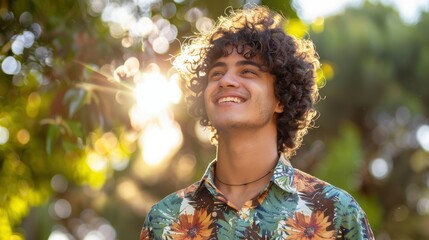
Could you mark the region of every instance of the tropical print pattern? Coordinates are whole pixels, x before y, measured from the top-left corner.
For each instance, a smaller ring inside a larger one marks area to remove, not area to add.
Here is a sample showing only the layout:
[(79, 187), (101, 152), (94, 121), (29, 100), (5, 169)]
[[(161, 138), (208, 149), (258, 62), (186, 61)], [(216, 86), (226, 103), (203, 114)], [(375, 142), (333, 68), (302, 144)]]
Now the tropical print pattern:
[(188, 187), (168, 196), (152, 207), (147, 216), (139, 240), (154, 239), (169, 239), (192, 240), (215, 239), (284, 239), (307, 240), (344, 239), (374, 239), (365, 214), (358, 204), (348, 193), (312, 176), (292, 167), (287, 159), (281, 155), (270, 182), (255, 198), (248, 200), (241, 209), (236, 209), (214, 185), (214, 172), (216, 160), (212, 162), (201, 180)]

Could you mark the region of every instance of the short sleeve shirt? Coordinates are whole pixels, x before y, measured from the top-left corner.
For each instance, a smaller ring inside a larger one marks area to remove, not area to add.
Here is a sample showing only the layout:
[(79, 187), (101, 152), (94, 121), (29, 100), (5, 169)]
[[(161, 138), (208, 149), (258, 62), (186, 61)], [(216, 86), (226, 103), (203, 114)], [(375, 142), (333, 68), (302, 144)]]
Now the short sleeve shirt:
[(216, 159), (210, 164), (201, 180), (186, 188), (169, 195), (152, 207), (147, 216), (139, 239), (190, 239), (304, 239), (308, 240), (337, 239), (374, 239), (374, 237), (365, 214), (353, 197), (344, 191), (299, 170), (292, 167), (288, 160), (281, 156), (276, 166), (272, 177), (269, 183), (257, 196), (247, 201), (241, 209), (236, 209), (216, 187), (214, 183), (214, 172)]

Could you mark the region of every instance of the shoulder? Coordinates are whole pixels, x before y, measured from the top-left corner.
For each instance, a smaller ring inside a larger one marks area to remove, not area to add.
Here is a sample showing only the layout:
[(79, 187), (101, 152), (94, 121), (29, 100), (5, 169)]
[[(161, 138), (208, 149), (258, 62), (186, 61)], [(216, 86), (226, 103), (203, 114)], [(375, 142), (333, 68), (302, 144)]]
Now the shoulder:
[(150, 221), (157, 218), (169, 218), (173, 217), (179, 213), (182, 202), (186, 199), (191, 197), (197, 190), (201, 182), (199, 181), (187, 187), (179, 190), (175, 192), (168, 195), (151, 207), (151, 208), (146, 217), (146, 221)]
[(296, 187), (298, 195), (313, 212), (321, 212), (331, 220), (338, 230), (338, 234), (346, 237), (346, 239), (373, 239), (373, 234), (370, 227), (365, 213), (353, 196), (344, 190), (330, 184), (309, 174), (296, 169), (294, 170), (294, 186)]
[(164, 234), (164, 230), (177, 221), (184, 204), (183, 204), (186, 199), (192, 196), (197, 189), (201, 182), (197, 182), (183, 189), (177, 191), (168, 195), (151, 207), (146, 217), (141, 233), (140, 238), (141, 240), (152, 239), (158, 239)]
[(302, 171), (298, 169), (294, 169), (294, 179), (293, 184), (297, 191), (300, 196), (305, 198), (307, 201), (311, 201), (318, 204), (320, 203), (324, 203), (334, 208), (333, 210), (338, 214), (343, 212), (352, 210), (357, 211), (362, 211), (358, 203), (352, 195), (346, 191), (316, 177)]
[(356, 202), (352, 196), (348, 192), (329, 183), (316, 177), (302, 171), (298, 169), (294, 169), (294, 177), (293, 184), (296, 189), (298, 193), (305, 194), (317, 194), (322, 195), (327, 198), (336, 201), (347, 201)]

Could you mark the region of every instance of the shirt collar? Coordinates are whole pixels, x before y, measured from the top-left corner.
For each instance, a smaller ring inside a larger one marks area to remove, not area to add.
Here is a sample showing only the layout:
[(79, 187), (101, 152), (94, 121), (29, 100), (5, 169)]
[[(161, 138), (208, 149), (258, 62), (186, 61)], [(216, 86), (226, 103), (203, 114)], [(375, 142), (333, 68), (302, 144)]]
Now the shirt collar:
[(216, 159), (214, 159), (208, 166), (204, 174), (199, 183), (197, 188), (193, 194), (193, 196), (196, 196), (198, 193), (203, 187), (204, 185), (210, 191), (213, 189), (215, 189), (214, 178), (214, 172), (216, 161)]
[(295, 187), (294, 186), (294, 171), (295, 171), (290, 162), (284, 155), (285, 154), (281, 154), (281, 155), (275, 168), (274, 167), (274, 172), (271, 181), (277, 185), (279, 187), (285, 191), (291, 193), (296, 193), (297, 191)]
[[(282, 153), (275, 167), (273, 175), (271, 179), (272, 182), (285, 191), (291, 193), (296, 193), (296, 189), (293, 184), (294, 178), (294, 169), (289, 161)], [(215, 191), (216, 188), (214, 182), (214, 173), (216, 162), (215, 158), (208, 166), (195, 192), (194, 193), (194, 197), (198, 193), (204, 185), (210, 191)]]

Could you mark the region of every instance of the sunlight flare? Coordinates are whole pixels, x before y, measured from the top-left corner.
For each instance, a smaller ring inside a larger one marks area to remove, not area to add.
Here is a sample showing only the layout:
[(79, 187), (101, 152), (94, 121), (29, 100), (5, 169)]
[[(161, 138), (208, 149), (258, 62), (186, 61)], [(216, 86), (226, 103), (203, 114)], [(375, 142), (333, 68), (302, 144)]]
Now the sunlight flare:
[(178, 103), (182, 96), (182, 92), (179, 86), (179, 77), (176, 73), (172, 74), (167, 78), (160, 73), (159, 66), (155, 64), (149, 64), (147, 72), (140, 72), (134, 75), (135, 88), (134, 92), (135, 98), (135, 104), (131, 109), (129, 113), (133, 128), (141, 132), (139, 143), (142, 153), (143, 161), (150, 166), (155, 166), (163, 163), (166, 159), (170, 158), (178, 151), (181, 146), (183, 141), (183, 137), (180, 126), (174, 119), (174, 115), (171, 110), (172, 105)]
[(143, 156), (143, 160), (149, 165), (157, 165), (163, 163), (167, 159), (171, 157), (178, 151), (181, 146), (183, 142), (183, 138), (181, 130), (179, 124), (166, 115), (161, 117), (157, 123), (153, 124), (144, 131), (139, 140), (139, 143), (141, 147)]

